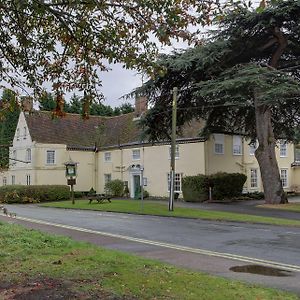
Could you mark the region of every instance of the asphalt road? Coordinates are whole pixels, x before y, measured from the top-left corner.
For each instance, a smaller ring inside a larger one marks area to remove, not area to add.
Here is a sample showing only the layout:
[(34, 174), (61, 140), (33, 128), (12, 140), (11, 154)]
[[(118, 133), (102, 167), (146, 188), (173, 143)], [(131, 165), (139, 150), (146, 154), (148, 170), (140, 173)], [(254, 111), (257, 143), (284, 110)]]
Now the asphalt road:
[[(300, 228), (260, 225), (229, 222), (218, 222), (199, 220), (107, 213), (92, 211), (66, 210), (51, 208), (44, 208), (33, 205), (17, 206), (9, 205), (8, 210), (17, 213), (17, 219), (2, 217), (0, 219), (12, 222), (17, 222), (29, 227), (70, 236), (75, 239), (88, 241), (108, 248), (121, 250), (147, 257), (157, 259), (177, 265), (218, 275), (293, 291), (300, 295)], [(228, 269), (233, 266), (241, 266), (251, 264), (267, 265), (290, 271), (290, 276), (284, 277), (265, 276), (246, 273), (235, 273)]]

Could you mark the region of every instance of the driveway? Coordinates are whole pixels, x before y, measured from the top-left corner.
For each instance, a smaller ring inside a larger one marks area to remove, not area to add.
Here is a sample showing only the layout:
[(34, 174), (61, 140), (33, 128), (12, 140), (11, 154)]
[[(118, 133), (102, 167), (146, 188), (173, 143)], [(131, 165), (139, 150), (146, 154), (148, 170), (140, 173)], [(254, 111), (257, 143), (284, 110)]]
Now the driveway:
[[(31, 228), (36, 228), (44, 231), (66, 235), (78, 240), (85, 240), (107, 248), (125, 251), (146, 257), (158, 259), (175, 265), (226, 277), (293, 291), (300, 295), (300, 257), (299, 253), (300, 245), (300, 229), (296, 228), (265, 225), (207, 221), (201, 220), (120, 214), (89, 211), (69, 210), (39, 207), (34, 205), (10, 205), (9, 210), (17, 213), (17, 219), (1, 216), (0, 219), (15, 223), (19, 223)], [(276, 277), (245, 273), (236, 273), (228, 270), (234, 266), (254, 265), (266, 265), (290, 271), (289, 276), (285, 277)]]

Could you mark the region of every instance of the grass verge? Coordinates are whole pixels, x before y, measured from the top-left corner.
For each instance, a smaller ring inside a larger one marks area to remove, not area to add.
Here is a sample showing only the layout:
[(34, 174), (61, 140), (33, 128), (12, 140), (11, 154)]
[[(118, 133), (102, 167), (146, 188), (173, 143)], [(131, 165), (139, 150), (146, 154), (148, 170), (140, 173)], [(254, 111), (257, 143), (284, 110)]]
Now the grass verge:
[(300, 212), (300, 203), (290, 203), (286, 204), (275, 204), (269, 205), (271, 204), (266, 204), (258, 205), (258, 207), (266, 208), (271, 209), (277, 209), (291, 211), (296, 212)]
[(4, 298), (9, 292), (11, 297), (21, 292), (23, 299), (38, 292), (39, 299), (49, 298), (56, 299), (80, 299), (162, 299), (185, 300), (212, 299), (216, 300), (231, 299), (261, 299), (284, 300), (299, 299), (296, 295), (282, 291), (245, 284), (240, 282), (189, 271), (154, 261), (114, 251), (105, 250), (86, 243), (74, 241), (68, 238), (51, 235), (32, 230), (27, 230), (20, 226), (0, 223), (0, 299), (16, 299), (12, 297)]
[(195, 218), (210, 220), (219, 220), (232, 221), (267, 224), (287, 226), (300, 226), (300, 221), (280, 218), (275, 218), (251, 215), (235, 213), (216, 211), (203, 210), (194, 208), (175, 207), (173, 212), (168, 211), (167, 203), (165, 204), (161, 204), (149, 201), (144, 201), (142, 208), (141, 201), (135, 200), (119, 200), (113, 199), (111, 203), (98, 204), (96, 202), (89, 204), (87, 200), (77, 200), (74, 205), (69, 201), (53, 202), (40, 205), (46, 207), (67, 208), (103, 211), (128, 213), (150, 215)]

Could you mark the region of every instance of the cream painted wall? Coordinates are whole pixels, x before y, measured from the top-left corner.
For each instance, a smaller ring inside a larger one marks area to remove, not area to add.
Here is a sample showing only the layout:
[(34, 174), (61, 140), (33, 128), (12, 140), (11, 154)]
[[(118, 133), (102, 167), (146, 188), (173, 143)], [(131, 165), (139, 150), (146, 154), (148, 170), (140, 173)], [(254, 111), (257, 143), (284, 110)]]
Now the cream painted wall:
[[(207, 169), (207, 174), (212, 174), (218, 172), (239, 172), (243, 173), (247, 176), (247, 180), (244, 187), (246, 191), (252, 192), (253, 191), (263, 191), (263, 189), (259, 167), (258, 163), (254, 155), (250, 155), (250, 148), (249, 144), (250, 140), (244, 139), (242, 144), (243, 148), (242, 155), (233, 155), (233, 136), (228, 135), (224, 135), (224, 154), (214, 154), (214, 139), (212, 135), (206, 143)], [(278, 164), (279, 169), (288, 169), (288, 187), (284, 189), (287, 191), (292, 190), (297, 181), (299, 184), (300, 189), (300, 182), (295, 176), (296, 172), (291, 166), (292, 162), (294, 162), (294, 145), (290, 143), (287, 146), (287, 157), (280, 157), (279, 141), (276, 150), (276, 156)], [(251, 188), (250, 181), (252, 168), (257, 169), (258, 175), (258, 188)], [(299, 177), (300, 180), (300, 174)]]
[[(100, 152), (99, 155), (99, 165), (101, 166), (99, 170), (99, 191), (104, 192), (104, 174), (111, 174), (112, 179), (120, 179), (128, 182), (129, 189), (132, 189), (132, 176), (136, 171), (131, 170), (130, 166), (139, 164), (144, 167), (144, 176), (147, 180), (147, 186), (144, 188), (153, 196), (168, 196), (167, 175), (170, 170), (169, 145), (159, 145), (157, 146), (148, 146), (136, 148), (119, 149), (115, 150)], [(190, 143), (188, 144), (179, 144), (179, 157), (176, 161), (176, 173), (182, 173), (183, 175), (196, 175), (205, 172), (204, 143)], [(132, 156), (132, 151), (140, 149), (140, 160), (134, 160)], [(111, 162), (105, 162), (104, 158), (105, 152), (111, 152)], [(137, 169), (136, 174), (141, 174)]]

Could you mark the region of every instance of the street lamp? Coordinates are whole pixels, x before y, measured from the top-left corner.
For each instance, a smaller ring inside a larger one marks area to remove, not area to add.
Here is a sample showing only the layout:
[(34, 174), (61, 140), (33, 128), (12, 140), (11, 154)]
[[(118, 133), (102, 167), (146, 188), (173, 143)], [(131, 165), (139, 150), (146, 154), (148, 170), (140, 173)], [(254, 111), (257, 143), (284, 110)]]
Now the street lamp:
[(65, 163), (64, 164), (66, 168), (66, 173), (65, 173), (67, 180), (67, 184), (71, 186), (71, 196), (72, 204), (75, 204), (74, 195), (74, 185), (76, 185), (77, 167), (77, 163), (71, 160)]

